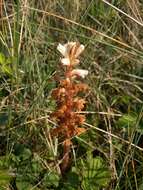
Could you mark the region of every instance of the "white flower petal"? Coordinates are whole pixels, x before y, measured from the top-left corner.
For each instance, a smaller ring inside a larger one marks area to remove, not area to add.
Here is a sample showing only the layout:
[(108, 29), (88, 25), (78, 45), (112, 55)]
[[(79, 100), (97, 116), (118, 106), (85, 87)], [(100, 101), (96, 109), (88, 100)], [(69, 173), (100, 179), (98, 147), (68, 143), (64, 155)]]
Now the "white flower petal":
[(61, 44), (60, 43), (57, 47), (57, 50), (64, 56), (66, 56), (67, 52), (66, 54), (67, 50), (66, 46), (65, 46)]
[(67, 43), (63, 46), (70, 48), (71, 48), (76, 45), (76, 42), (69, 42)]
[(71, 56), (70, 55), (71, 50), (75, 45), (76, 47), (76, 42), (69, 42), (65, 44), (64, 45), (65, 49), (66, 47), (65, 57)]
[(70, 65), (70, 59), (68, 58), (62, 58), (61, 61), (62, 64), (66, 66)]
[(74, 65), (80, 64), (78, 63), (80, 62), (79, 59), (75, 59), (74, 61)]
[(76, 52), (75, 56), (76, 58), (83, 52), (85, 48), (84, 45), (80, 45)]
[(83, 78), (85, 78), (86, 75), (88, 75), (88, 70), (79, 69), (75, 69), (73, 70), (72, 70), (71, 74), (73, 75), (77, 75)]

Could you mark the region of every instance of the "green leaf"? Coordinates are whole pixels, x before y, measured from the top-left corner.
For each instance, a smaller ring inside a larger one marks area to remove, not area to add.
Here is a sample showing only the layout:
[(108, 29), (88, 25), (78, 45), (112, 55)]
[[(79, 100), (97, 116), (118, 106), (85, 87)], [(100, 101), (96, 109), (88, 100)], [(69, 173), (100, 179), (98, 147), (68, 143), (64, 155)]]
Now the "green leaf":
[(67, 180), (68, 185), (74, 188), (77, 188), (79, 184), (79, 178), (78, 174), (74, 172), (70, 172), (68, 175)]
[(5, 57), (1, 52), (0, 54), (0, 64), (2, 64), (2, 65), (6, 63), (6, 61)]
[(126, 104), (128, 105), (130, 102), (132, 98), (131, 96), (125, 95), (121, 97), (121, 101)]
[(5, 74), (12, 75), (12, 70), (10, 66), (10, 65), (12, 62), (11, 63), (11, 58), (6, 58), (1, 52), (0, 55), (0, 68), (1, 72)]
[(87, 157), (87, 161), (85, 164), (83, 161), (84, 165), (83, 169), (84, 167), (82, 174), (83, 172), (82, 186), (84, 190), (98, 190), (102, 187), (106, 187), (108, 184), (110, 180), (110, 172), (108, 168), (106, 166), (102, 158), (100, 157), (93, 158), (91, 154), (90, 153)]
[(137, 116), (135, 114), (131, 113), (129, 114), (125, 114), (118, 120), (117, 125), (117, 126), (126, 128), (127, 127), (132, 127), (136, 124), (137, 118)]
[(70, 186), (66, 186), (61, 189), (62, 190), (76, 190), (78, 189)]
[(18, 155), (20, 159), (24, 161), (25, 160), (29, 159), (32, 155), (32, 154), (31, 150), (23, 146), (25, 145), (21, 144), (16, 144), (15, 147), (15, 152), (14, 152), (17, 157)]
[(7, 74), (12, 75), (12, 70), (9, 66), (5, 64), (6, 65), (2, 65), (1, 68), (2, 73), (3, 73)]
[(13, 178), (14, 174), (10, 173), (9, 170), (3, 169), (1, 169), (0, 172), (0, 186), (7, 185), (8, 185), (12, 178)]
[(22, 160), (26, 160), (30, 158), (32, 155), (31, 150), (27, 148), (24, 148), (24, 149), (21, 156)]
[(43, 184), (47, 186), (45, 187), (50, 187), (50, 186), (54, 187), (58, 187), (59, 183), (59, 181), (60, 179), (58, 174), (54, 172), (48, 172), (50, 173), (46, 173), (43, 180)]
[[(18, 181), (17, 180), (16, 185), (18, 189), (19, 190), (31, 190), (33, 187), (33, 185), (27, 182), (23, 181)], [(41, 190), (39, 188), (35, 187), (34, 186), (34, 190)]]

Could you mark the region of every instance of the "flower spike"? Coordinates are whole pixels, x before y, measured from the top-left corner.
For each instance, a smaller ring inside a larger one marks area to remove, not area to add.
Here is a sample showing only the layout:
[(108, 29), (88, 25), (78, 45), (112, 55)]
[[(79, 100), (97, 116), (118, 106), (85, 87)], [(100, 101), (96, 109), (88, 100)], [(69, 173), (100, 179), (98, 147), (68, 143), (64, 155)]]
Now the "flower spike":
[(80, 63), (79, 57), (81, 53), (82, 53), (84, 49), (84, 45), (81, 44), (77, 42), (69, 42), (65, 44), (64, 45), (60, 44), (57, 46), (57, 50), (61, 53), (62, 57), (60, 60), (61, 63), (64, 68), (63, 78), (65, 79), (60, 80), (60, 82), (58, 88), (54, 89), (52, 92), (52, 97), (55, 99), (56, 103), (56, 109), (52, 114), (53, 120), (54, 118), (56, 122), (58, 126), (58, 127), (51, 130), (51, 135), (56, 136), (63, 142), (63, 157), (61, 165), (61, 172), (64, 173), (68, 167), (70, 163), (70, 152), (72, 143), (71, 139), (76, 135), (80, 135), (82, 133), (86, 131), (87, 130), (81, 127), (85, 120), (85, 116), (86, 115), (78, 113), (80, 112), (84, 109), (86, 102), (84, 98), (79, 97), (79, 92), (84, 92), (88, 89), (86, 84), (82, 83), (76, 83), (78, 82), (74, 79), (78, 79), (78, 77), (85, 78), (88, 74), (88, 70), (79, 69), (75, 69), (75, 66)]

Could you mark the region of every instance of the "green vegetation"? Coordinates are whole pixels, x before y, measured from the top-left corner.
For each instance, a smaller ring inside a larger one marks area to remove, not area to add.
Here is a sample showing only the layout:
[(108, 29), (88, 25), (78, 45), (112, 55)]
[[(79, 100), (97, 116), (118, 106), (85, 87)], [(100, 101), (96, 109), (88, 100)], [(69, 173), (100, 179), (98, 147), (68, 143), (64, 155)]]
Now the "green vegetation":
[[(67, 0), (25, 0), (3, 1), (3, 5), (0, 5), (0, 114), (0, 190), (104, 190), (143, 190), (143, 65), (143, 4), (141, 0), (113, 0), (109, 1), (103, 0), (75, 0), (71, 1)], [(60, 55), (57, 49), (57, 45), (66, 43), (68, 41), (77, 41), (85, 45), (85, 49), (80, 58), (81, 62), (80, 68), (89, 70), (89, 75), (83, 81), (90, 86), (90, 91), (85, 95), (86, 103), (86, 121), (83, 126), (87, 130), (82, 135), (72, 138), (73, 146), (71, 152), (71, 165), (62, 177), (60, 170), (62, 147), (57, 138), (53, 137), (49, 138), (49, 131), (56, 126), (49, 114), (55, 110), (55, 102), (51, 96), (51, 92), (58, 84), (58, 75), (60, 75)]]

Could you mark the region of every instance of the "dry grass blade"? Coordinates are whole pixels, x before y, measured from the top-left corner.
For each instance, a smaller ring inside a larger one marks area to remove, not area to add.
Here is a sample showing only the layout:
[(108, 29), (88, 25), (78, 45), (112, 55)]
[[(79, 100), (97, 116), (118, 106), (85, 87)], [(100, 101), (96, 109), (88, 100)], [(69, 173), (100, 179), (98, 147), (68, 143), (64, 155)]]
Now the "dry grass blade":
[(28, 9), (39, 12), (43, 13), (48, 15), (62, 20), (76, 25), (88, 30), (92, 32), (93, 33), (100, 35), (103, 37), (104, 37), (118, 44), (123, 46), (124, 47), (128, 48), (132, 48), (131, 46), (125, 43), (118, 40), (107, 35), (96, 30), (92, 28), (76, 22), (72, 20), (66, 18), (59, 15), (57, 15), (53, 13), (46, 11), (38, 9), (31, 7), (27, 7)]
[(84, 123), (85, 125), (86, 126), (97, 130), (103, 133), (111, 136), (123, 142), (124, 143), (125, 143), (132, 146), (133, 147), (143, 152), (143, 148), (140, 147), (136, 145), (135, 144), (128, 141), (116, 135), (110, 133), (104, 130), (90, 124), (86, 123)]
[(106, 0), (102, 0), (102, 1), (116, 10), (129, 18), (133, 21), (135, 22), (141, 26), (143, 26), (143, 23), (137, 20), (131, 16), (120, 9), (113, 5), (107, 1)]

